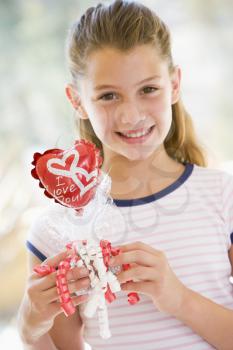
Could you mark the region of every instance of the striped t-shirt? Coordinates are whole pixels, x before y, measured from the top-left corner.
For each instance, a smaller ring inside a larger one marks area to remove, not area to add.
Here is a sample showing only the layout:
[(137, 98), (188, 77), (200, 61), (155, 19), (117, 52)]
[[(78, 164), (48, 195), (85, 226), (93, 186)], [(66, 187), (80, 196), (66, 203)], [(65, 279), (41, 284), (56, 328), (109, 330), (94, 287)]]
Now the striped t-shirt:
[[(113, 229), (108, 231), (105, 238), (111, 241), (113, 246), (137, 241), (141, 241), (165, 253), (170, 265), (177, 276), (186, 286), (217, 303), (233, 310), (233, 287), (228, 280), (231, 274), (231, 266), (228, 256), (228, 251), (233, 240), (233, 177), (223, 171), (205, 168), (190, 164), (186, 164), (183, 174), (171, 185), (157, 193), (143, 198), (128, 200), (115, 200), (116, 207), (110, 216)], [(140, 294), (140, 301), (133, 306), (128, 304), (126, 291), (122, 291), (117, 294), (117, 299), (107, 306), (112, 337), (106, 340), (102, 339), (99, 334), (97, 315), (90, 319), (86, 319), (83, 314), (83, 307), (79, 307), (80, 313), (84, 323), (84, 340), (95, 350), (140, 350), (172, 350), (176, 349), (193, 350), (204, 350), (214, 348), (177, 319), (157, 310), (149, 297)], [(62, 241), (69, 237), (83, 239), (92, 234), (93, 227), (89, 228), (91, 219), (81, 224), (80, 217), (75, 216), (72, 209), (66, 208), (58, 204), (52, 204), (35, 222), (30, 230), (27, 245), (30, 250), (42, 260), (58, 252), (62, 244), (57, 242), (59, 234)]]

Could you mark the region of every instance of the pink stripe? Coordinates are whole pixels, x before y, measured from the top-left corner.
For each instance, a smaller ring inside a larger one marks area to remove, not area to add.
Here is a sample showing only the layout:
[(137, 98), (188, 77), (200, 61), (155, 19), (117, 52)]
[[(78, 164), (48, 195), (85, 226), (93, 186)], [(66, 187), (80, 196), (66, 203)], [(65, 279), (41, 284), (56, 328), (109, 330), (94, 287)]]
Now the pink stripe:
[[(217, 244), (212, 243), (214, 244), (207, 243), (204, 243), (200, 244), (194, 244), (190, 245), (190, 244), (180, 247), (176, 247), (166, 248), (165, 253), (169, 251), (170, 252), (175, 251), (175, 252), (184, 250), (185, 249), (189, 250), (191, 248), (200, 248), (205, 247), (207, 246), (211, 248), (215, 247), (219, 247), (220, 245), (216, 243)], [(156, 247), (157, 242), (153, 244), (155, 245)]]
[[(193, 228), (193, 222), (190, 223), (190, 220), (189, 222), (189, 226), (180, 228), (175, 228), (176, 231), (183, 232), (187, 231), (187, 233), (191, 231), (202, 230), (202, 231), (206, 229), (212, 228), (216, 228), (216, 222), (211, 224), (212, 225), (208, 225), (202, 226), (204, 225), (198, 226), (194, 226)], [(162, 235), (167, 234), (168, 230), (168, 228), (166, 231), (162, 231), (158, 232), (156, 230), (156, 235)], [(170, 233), (174, 232), (174, 228), (172, 232), (170, 230), (169, 234)], [(202, 234), (202, 238), (204, 236), (205, 238), (205, 234)], [(192, 225), (192, 226), (190, 225), (191, 223)], [(217, 227), (218, 229), (218, 226)]]
[[(207, 344), (204, 340), (202, 341), (194, 341), (186, 343), (180, 344), (179, 345), (179, 349), (181, 349), (185, 347), (186, 350), (187, 346), (192, 346), (196, 344), (201, 343), (203, 346), (204, 344), (207, 345)], [(171, 349), (169, 346), (169, 349), (166, 345), (166, 347), (161, 348), (161, 346), (159, 350), (174, 350), (174, 348)], [(207, 350), (214, 349), (210, 344), (207, 349), (206, 347), (205, 349), (203, 348), (202, 350)]]
[[(206, 184), (203, 180), (203, 183), (199, 182), (193, 182), (193, 183), (189, 185), (189, 189), (190, 187), (192, 192), (207, 190), (211, 190), (212, 194), (214, 191), (218, 193), (221, 191), (221, 186), (217, 184), (217, 186), (215, 181), (212, 182), (211, 186), (206, 187), (207, 183), (209, 186), (209, 184), (207, 181)], [(200, 185), (201, 183), (201, 187)]]
[[(112, 311), (120, 309), (124, 308), (122, 309), (124, 309), (128, 306), (124, 304), (122, 305), (116, 305), (115, 309), (113, 306), (111, 309)], [(151, 305), (152, 305), (152, 301), (150, 300), (146, 301), (142, 301), (140, 302), (140, 306)], [(125, 295), (124, 299), (128, 300), (127, 299), (127, 296)], [(127, 307), (131, 307), (130, 305)], [(118, 297), (117, 299), (119, 299)]]
[[(131, 317), (139, 317), (143, 315), (155, 315), (158, 316), (159, 311), (155, 309), (155, 307), (147, 311), (141, 310), (143, 311), (138, 312), (134, 312), (133, 308), (131, 308), (130, 313), (126, 313), (124, 312), (120, 314), (116, 315), (112, 315), (113, 318), (117, 320), (118, 319), (123, 320), (121, 319), (128, 316)], [(159, 321), (162, 319), (157, 319), (155, 316), (155, 321)], [(170, 319), (168, 316), (166, 319)], [(156, 314), (157, 312), (157, 315)]]
[[(217, 279), (217, 281), (216, 280), (216, 278), (207, 280), (205, 279), (204, 281), (191, 283), (189, 284), (189, 288), (196, 287), (207, 283), (212, 284), (215, 286), (216, 286), (216, 282), (221, 282), (221, 281), (224, 282), (222, 286), (224, 288), (232, 288), (232, 287), (229, 282), (229, 274), (226, 274), (226, 275), (222, 277)], [(207, 289), (201, 289), (197, 292), (200, 293), (205, 292), (213, 290), (217, 290), (222, 289), (219, 287), (215, 287), (217, 288)], [(152, 302), (150, 300), (146, 300), (142, 302), (140, 302), (140, 305), (146, 305)], [(119, 300), (125, 300), (126, 296), (127, 295), (120, 295), (116, 298)], [(125, 308), (126, 305), (124, 304), (122, 305), (117, 305), (116, 307), (117, 309), (123, 307)]]
[(200, 183), (202, 184), (206, 182), (207, 183), (211, 182), (212, 180), (216, 185), (216, 182), (220, 182), (222, 176), (219, 176), (218, 173), (213, 173), (212, 171), (214, 170), (215, 172), (215, 169), (211, 170), (208, 175), (207, 171), (210, 169), (205, 169), (205, 174), (204, 174), (200, 172), (192, 173), (196, 176), (191, 177), (192, 184), (195, 183)]
[(230, 303), (224, 303), (223, 307), (224, 306), (229, 306), (232, 311), (233, 309), (233, 303), (229, 302)]
[[(210, 287), (207, 288), (198, 290), (195, 289), (196, 292), (201, 294), (202, 293), (212, 292), (217, 291), (221, 292), (221, 288), (219, 287), (208, 288)], [(150, 300), (140, 302), (140, 306), (151, 305), (153, 306), (151, 299), (148, 299)], [(112, 311), (120, 309), (125, 309), (126, 305), (124, 304), (122, 305), (116, 305), (115, 309), (113, 306), (111, 309)], [(225, 286), (227, 287), (225, 288), (229, 288), (229, 292), (230, 291), (231, 285), (229, 284)], [(119, 297), (116, 299), (121, 299), (126, 298), (126, 294), (124, 297)], [(227, 297), (227, 295), (225, 294), (220, 294), (224, 297)], [(216, 287), (216, 281), (217, 280), (213, 281), (213, 282)], [(201, 283), (197, 284), (194, 284), (194, 286), (200, 285)], [(202, 284), (207, 282), (205, 281)], [(219, 280), (218, 281), (219, 283)], [(190, 285), (189, 286), (190, 288)], [(233, 299), (232, 300), (233, 302)]]
[(231, 230), (230, 234), (231, 233), (233, 232), (233, 216), (229, 216), (232, 214), (233, 210), (233, 205), (231, 210), (230, 208), (227, 214), (226, 212), (226, 218), (227, 224), (229, 224)]
[[(200, 239), (204, 239), (209, 237), (213, 237), (214, 236), (213, 233), (207, 234), (201, 234), (193, 236), (191, 235), (189, 236), (187, 231), (187, 236), (181, 236), (177, 238), (177, 237), (173, 239), (170, 238), (161, 240), (156, 240), (156, 243), (159, 244), (171, 243), (171, 244), (175, 242), (176, 244), (178, 239), (182, 240), (182, 243), (186, 241), (195, 240), (195, 241), (200, 238)], [(180, 233), (180, 230), (179, 231)], [(156, 236), (157, 238), (157, 235)], [(192, 246), (193, 248), (193, 245)]]
[[(134, 326), (143, 324), (151, 324), (152, 322), (156, 322), (157, 325), (159, 323), (157, 322), (169, 321), (167, 320), (172, 320), (172, 317), (165, 317), (158, 320), (157, 319), (153, 320), (145, 320), (134, 321), (130, 321), (130, 325)], [(120, 328), (123, 326), (129, 325), (129, 321), (128, 319), (126, 323), (122, 322), (114, 324), (111, 323), (111, 329), (118, 328), (118, 327)], [(164, 327), (164, 326), (157, 328), (156, 326), (156, 331), (163, 329), (171, 329), (175, 328), (184, 327), (184, 325), (180, 324), (182, 325), (173, 325)], [(97, 326), (88, 326), (88, 330), (95, 330), (99, 329), (99, 326), (95, 325)], [(142, 315), (145, 313), (143, 312), (140, 314)]]
[[(200, 214), (200, 213), (203, 209), (203, 208), (200, 204), (200, 202), (193, 203), (192, 201), (192, 206), (193, 204), (198, 205), (198, 209), (194, 210), (196, 209), (190, 209), (190, 211), (186, 211), (185, 214), (198, 214), (196, 213)], [(214, 210), (216, 209), (211, 206), (209, 209), (211, 210), (211, 214), (214, 214), (219, 215), (219, 210)]]
[[(217, 287), (213, 288), (211, 288), (203, 289), (201, 291), (201, 289), (196, 292), (200, 294), (205, 293), (214, 292), (216, 291), (221, 292), (221, 288)], [(225, 297), (231, 296), (229, 294), (228, 296), (225, 294), (221, 294)], [(230, 292), (230, 288), (229, 291), (227, 292)], [(223, 290), (222, 291), (223, 293)], [(233, 302), (233, 299), (232, 300)]]
[[(124, 316), (129, 316), (133, 317), (134, 316), (138, 316), (146, 314), (154, 314), (159, 312), (154, 306), (150, 300), (147, 301), (143, 302), (139, 305), (143, 305), (143, 306), (152, 304), (150, 305), (152, 306), (152, 310), (136, 312), (134, 312), (133, 308), (130, 309), (131, 313), (125, 313), (116, 315), (112, 315), (112, 317), (116, 318), (120, 318)], [(219, 291), (221, 292), (220, 288), (209, 288), (202, 290), (196, 292), (199, 293), (199, 294), (213, 291)], [(217, 297), (225, 298), (230, 297), (230, 295), (228, 296), (224, 294), (220, 294), (216, 296), (212, 296), (212, 298), (219, 298)], [(117, 307), (115, 310), (122, 309), (124, 309), (125, 311), (126, 306), (124, 305), (117, 305)], [(167, 317), (163, 318), (157, 319), (158, 322), (170, 319), (170, 317)], [(110, 310), (114, 313), (114, 310), (115, 309)], [(232, 302), (233, 304), (233, 300), (232, 298)]]
[[(194, 263), (186, 264), (178, 266), (173, 267), (177, 270), (190, 267), (204, 266), (202, 265), (206, 266), (208, 262), (203, 262), (199, 263)], [(227, 263), (226, 262), (225, 260), (214, 260), (216, 261), (211, 261), (211, 265), (212, 264)]]
[[(175, 349), (179, 349), (185, 348), (186, 350), (187, 346), (191, 346), (195, 345), (200, 344), (204, 345), (205, 344), (209, 347), (201, 350), (207, 350), (214, 349), (214, 348), (203, 340), (196, 340), (198, 341), (194, 341), (177, 345), (178, 347)], [(172, 348), (170, 347), (168, 348), (166, 344), (166, 347), (161, 348), (160, 346), (159, 350), (175, 350), (174, 346), (172, 344)], [(97, 345), (97, 348), (95, 345), (95, 349), (98, 349), (98, 347), (100, 345)], [(105, 344), (103, 344), (103, 347), (107, 345)], [(143, 348), (143, 344), (141, 348), (142, 350)], [(101, 348), (99, 348), (100, 349), (102, 349), (102, 346), (101, 344)], [(138, 343), (139, 345), (141, 344), (139, 343)], [(193, 350), (193, 349), (194, 348), (190, 349)], [(130, 345), (129, 343), (128, 345)], [(144, 342), (143, 343), (144, 345)]]
[[(169, 233), (170, 236), (174, 231), (174, 233), (181, 232), (187, 232), (187, 237), (182, 236), (182, 237), (179, 238), (188, 238), (190, 239), (198, 237), (204, 238), (206, 237), (210, 237), (214, 234), (219, 236), (219, 233), (215, 231), (211, 234), (204, 234), (204, 233), (194, 237), (188, 235), (189, 232), (199, 230), (202, 232), (204, 232), (204, 230), (210, 228), (215, 228), (216, 230), (216, 222), (215, 224), (208, 226), (192, 227), (188, 226), (190, 227), (174, 228), (172, 232), (167, 229), (166, 231), (154, 232), (151, 234), (146, 234), (145, 237), (146, 238), (154, 237), (156, 234), (156, 237), (161, 236), (167, 235)], [(160, 241), (158, 240), (156, 241), (160, 243), (172, 241), (170, 239)], [(140, 235), (143, 228), (142, 229), (134, 231), (136, 236), (137, 236), (137, 233), (140, 233)], [(177, 238), (175, 240), (177, 243)], [(225, 236), (222, 233), (223, 237)]]
[[(143, 335), (150, 334), (153, 332), (157, 332), (163, 330), (161, 331), (165, 331), (173, 329), (177, 329), (178, 328), (183, 330), (184, 329), (185, 329), (190, 332), (187, 334), (192, 335), (193, 332), (186, 327), (182, 325), (177, 325), (175, 326), (170, 326), (172, 327), (167, 326), (165, 327), (155, 328), (147, 330), (143, 330)], [(113, 336), (122, 337), (134, 336), (135, 334), (135, 330), (134, 330), (130, 332), (126, 332), (118, 333), (113, 332)], [(157, 341), (162, 340), (165, 338), (163, 337), (156, 339)], [(178, 337), (181, 335), (175, 335), (171, 337)], [(135, 323), (131, 323), (130, 321), (130, 323), (132, 326), (136, 324)], [(94, 336), (90, 338), (96, 338), (96, 336)], [(111, 327), (112, 331), (114, 328), (115, 327)], [(143, 324), (145, 323), (143, 320)], [(88, 330), (89, 332), (89, 329)]]
[[(209, 215), (210, 216), (196, 217), (192, 216), (186, 219), (182, 219), (182, 222), (180, 218), (178, 219), (180, 220), (167, 221), (161, 222), (160, 220), (159, 226), (163, 227), (164, 226), (174, 225), (178, 224), (182, 225), (186, 223), (187, 223), (189, 228), (190, 228), (190, 220), (198, 220), (198, 222), (203, 221), (207, 221), (211, 219), (212, 221), (212, 215)], [(157, 220), (156, 219), (154, 215), (149, 215), (149, 216), (141, 218), (138, 218), (137, 223), (140, 223), (146, 221), (153, 222), (153, 220)], [(220, 220), (219, 219), (219, 224), (223, 223)], [(212, 212), (210, 213), (212, 214)]]
[[(207, 279), (209, 280), (205, 279), (204, 281), (198, 282), (194, 282), (189, 284), (189, 287), (193, 288), (191, 287), (194, 286), (198, 286), (205, 283), (212, 283), (216, 284), (216, 278), (212, 279)], [(229, 283), (229, 273), (225, 274), (227, 275), (222, 276), (219, 278), (218, 278), (217, 282), (224, 281), (222, 282), (226, 282), (222, 285), (224, 286), (224, 284), (227, 288), (230, 284)]]
[[(181, 236), (177, 238), (177, 237), (173, 239), (166, 238), (168, 239), (159, 239), (160, 237), (158, 236), (162, 233), (155, 233), (149, 234), (145, 236), (144, 240), (150, 238), (156, 238), (156, 241), (154, 241), (148, 240), (148, 244), (154, 244), (155, 246), (159, 244), (174, 243), (174, 242), (177, 243), (177, 239), (182, 240), (182, 243), (187, 240), (188, 241), (192, 240), (192, 239), (196, 241), (196, 238), (202, 238), (204, 239), (210, 237), (212, 237), (217, 234), (215, 233), (203, 234), (192, 236), (194, 235), (189, 235), (189, 231), (191, 231), (190, 229), (186, 229), (187, 233), (186, 236)], [(219, 244), (216, 244), (204, 243), (200, 245), (197, 246), (200, 247), (201, 245), (206, 246), (210, 246), (212, 247), (214, 245), (219, 247)], [(164, 232), (163, 236), (162, 234), (161, 236), (163, 237), (168, 235), (168, 232)], [(168, 250), (172, 249), (177, 250), (175, 249), (179, 250), (178, 246), (176, 249), (176, 247), (174, 248), (168, 248)], [(140, 236), (135, 233), (135, 237), (139, 237)], [(189, 243), (187, 247), (191, 248)], [(225, 249), (225, 245), (222, 244), (222, 245)], [(193, 248), (196, 245), (192, 245)], [(135, 240), (138, 239), (140, 238), (135, 238)], [(181, 232), (181, 230), (178, 231)], [(219, 238), (218, 235), (217, 238)], [(184, 246), (180, 247), (183, 248), (183, 247)], [(169, 234), (170, 236), (170, 231)]]
[(202, 191), (211, 191), (216, 197), (216, 193), (213, 192), (217, 192), (220, 197), (221, 193), (221, 189), (220, 187), (216, 187), (216, 184), (212, 186), (204, 186), (204, 184), (203, 182), (203, 186), (199, 187), (192, 187), (192, 192), (198, 191), (198, 192), (202, 193)]
[[(155, 343), (159, 341), (163, 341), (165, 340), (172, 339), (172, 340), (181, 338), (185, 336), (194, 336), (196, 337), (197, 335), (190, 331), (189, 332), (185, 332), (182, 334), (177, 335), (169, 336), (162, 337), (149, 340), (143, 340), (143, 341), (141, 344), (140, 341), (128, 342), (113, 344), (111, 344), (111, 347), (120, 346), (126, 346), (144, 344), (151, 344)], [(99, 336), (93, 337), (89, 336), (88, 339), (99, 340)], [(104, 344), (102, 346), (106, 345), (108, 344)], [(133, 333), (134, 335), (136, 334), (134, 333)]]
[(226, 193), (226, 197), (224, 199), (224, 207), (227, 206), (228, 206), (228, 202), (232, 203), (233, 192), (233, 188), (230, 193)]
[[(160, 316), (160, 312), (153, 306), (153, 309), (146, 311), (134, 312), (133, 308), (132, 308), (129, 310), (133, 312), (127, 313), (121, 313), (117, 315), (113, 315), (111, 316), (115, 319), (113, 320), (120, 320), (120, 324), (122, 324), (122, 319), (126, 319), (124, 318), (129, 317), (132, 319), (133, 319), (137, 318), (143, 315), (154, 315), (156, 316), (154, 320), (154, 322), (163, 322), (163, 321), (175, 319), (174, 317), (168, 316), (158, 317)], [(223, 305), (233, 305), (233, 299), (232, 302), (226, 303)], [(149, 322), (153, 322), (152, 320)], [(114, 325), (111, 326), (114, 327)], [(144, 322), (143, 320), (142, 322)]]
[[(207, 270), (208, 271), (201, 271), (190, 274), (191, 273), (187, 274), (179, 274), (179, 277), (190, 277), (198, 275), (203, 276), (205, 276), (209, 274), (211, 272)], [(226, 272), (226, 269), (219, 269), (214, 271), (217, 275), (217, 273)]]
[[(182, 324), (178, 325), (168, 326), (164, 327), (164, 326), (156, 328), (156, 331), (163, 330), (178, 328), (183, 327), (185, 326)], [(143, 321), (143, 324), (151, 324), (152, 320), (145, 320), (141, 321), (136, 321), (130, 322), (130, 325), (135, 326), (142, 323)], [(201, 294), (202, 293), (213, 292), (218, 291), (219, 293), (219, 288), (213, 288), (209, 289), (206, 289), (198, 291), (197, 293)], [(114, 324), (112, 324), (111, 328), (113, 329), (115, 328), (124, 326), (129, 324), (127, 319), (127, 321), (126, 323), (122, 322)], [(174, 317), (170, 316), (171, 317), (165, 317), (158, 319), (156, 319), (156, 323), (174, 319), (175, 321)], [(219, 294), (221, 295), (212, 296), (209, 298), (222, 298), (222, 297), (226, 298), (227, 296), (228, 295)], [(92, 326), (94, 327), (88, 327), (88, 329), (97, 329), (100, 327), (96, 326)], [(124, 307), (125, 310), (125, 305), (123, 305), (116, 307), (119, 309), (123, 307)], [(153, 310), (153, 314), (155, 312), (159, 312), (157, 310)], [(139, 314), (142, 315), (144, 314), (144, 311), (143, 311)], [(146, 304), (152, 304), (151, 300), (150, 302)], [(232, 297), (232, 303), (230, 304), (233, 304), (233, 299)], [(128, 335), (132, 333), (127, 333)], [(132, 318), (132, 315), (128, 315), (131, 316)]]
[[(184, 255), (172, 256), (169, 257), (169, 261), (173, 261), (174, 260), (176, 261), (182, 259), (191, 258), (195, 259), (193, 258), (204, 257), (202, 256), (207, 257), (209, 257), (216, 256), (216, 252), (208, 252), (208, 254), (205, 253), (207, 252), (202, 252), (204, 253), (196, 254), (191, 255), (193, 256), (188, 255)], [(223, 254), (221, 255), (225, 257), (225, 254), (221, 253)]]
[(205, 173), (200, 172), (199, 169), (195, 169), (194, 167), (194, 171), (192, 175), (189, 179), (190, 179), (190, 185), (201, 184), (201, 185), (207, 183), (205, 184), (210, 184), (212, 181), (216, 188), (216, 183), (220, 185), (222, 181), (222, 175), (218, 176), (220, 175), (216, 172), (216, 169), (212, 169), (211, 168), (209, 173), (208, 171), (209, 169), (204, 169)]
[[(186, 208), (185, 213), (186, 214), (201, 213), (201, 214), (203, 213), (201, 209), (200, 211), (200, 208), (203, 209), (202, 204), (201, 206), (200, 201), (192, 201), (192, 209), (189, 204), (188, 208), (190, 208), (189, 212)], [(132, 211), (132, 207), (121, 207), (122, 210), (125, 210), (124, 216), (125, 218), (129, 216), (130, 208)], [(145, 204), (151, 204), (152, 206), (149, 207), (149, 210), (154, 211), (160, 210), (160, 206), (156, 205), (153, 206), (152, 203), (154, 202), (150, 202)], [(140, 215), (146, 213), (147, 213), (148, 216), (148, 208), (145, 208), (142, 204), (143, 209), (140, 210)], [(218, 211), (211, 207), (211, 213), (218, 213)], [(182, 206), (182, 203), (178, 205), (178, 208)], [(195, 206), (199, 207), (197, 208), (199, 209), (194, 210)], [(215, 196), (214, 197), (215, 199)]]
[[(134, 316), (151, 315), (157, 317), (154, 317), (154, 321), (152, 320), (149, 321), (152, 322), (162, 322), (172, 320), (176, 321), (176, 319), (174, 317), (170, 316), (161, 316), (161, 313), (154, 307), (155, 308), (147, 311), (143, 311), (135, 313), (132, 313), (128, 315), (134, 319)], [(117, 316), (114, 316), (114, 319), (120, 319), (122, 324), (122, 318), (126, 317), (125, 313), (122, 314)], [(143, 320), (142, 322), (144, 322)]]
[[(178, 199), (182, 198), (186, 198), (187, 196), (187, 192), (191, 192), (191, 195), (196, 194), (196, 192), (203, 193), (203, 192), (206, 193), (206, 191), (210, 191), (212, 196), (219, 201), (221, 199), (222, 195), (221, 189), (220, 188), (216, 188), (216, 186), (212, 186), (208, 187), (204, 186), (200, 188), (198, 187), (194, 187), (188, 186), (187, 188), (182, 191), (180, 191), (175, 193), (175, 197)], [(172, 192), (171, 193), (172, 195)], [(152, 194), (153, 196), (153, 193)]]

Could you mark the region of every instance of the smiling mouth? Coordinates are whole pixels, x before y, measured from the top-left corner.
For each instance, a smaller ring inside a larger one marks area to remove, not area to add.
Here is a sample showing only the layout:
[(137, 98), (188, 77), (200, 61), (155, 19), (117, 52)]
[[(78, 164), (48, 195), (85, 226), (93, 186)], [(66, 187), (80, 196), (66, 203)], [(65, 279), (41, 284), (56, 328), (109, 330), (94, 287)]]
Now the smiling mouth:
[(145, 130), (145, 129), (141, 131), (135, 132), (130, 131), (130, 132), (127, 133), (127, 132), (124, 133), (118, 132), (115, 133), (122, 137), (128, 139), (140, 139), (150, 134), (154, 128), (155, 126), (156, 125), (152, 125), (151, 127)]

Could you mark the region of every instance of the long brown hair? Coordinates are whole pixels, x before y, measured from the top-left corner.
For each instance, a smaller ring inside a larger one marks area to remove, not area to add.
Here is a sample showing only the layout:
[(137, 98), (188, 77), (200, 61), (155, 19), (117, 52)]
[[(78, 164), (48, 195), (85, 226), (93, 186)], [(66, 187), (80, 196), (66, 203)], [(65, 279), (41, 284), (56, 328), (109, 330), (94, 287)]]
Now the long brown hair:
[[(169, 30), (165, 23), (151, 10), (143, 5), (136, 2), (129, 2), (121, 0), (116, 0), (109, 5), (99, 4), (95, 7), (90, 7), (77, 22), (75, 22), (70, 30), (67, 40), (67, 62), (75, 85), (78, 77), (85, 75), (87, 57), (92, 52), (103, 47), (112, 47), (126, 52), (138, 45), (145, 44), (151, 44), (156, 48), (161, 58), (167, 61), (170, 74), (173, 70), (174, 66), (171, 51), (171, 43)], [(170, 130), (164, 142), (164, 146), (169, 156), (181, 163), (187, 162), (196, 164), (200, 166), (207, 166), (206, 156), (204, 151), (197, 140), (192, 120), (183, 105), (180, 98), (178, 102), (172, 105), (172, 122)], [(96, 135), (89, 120), (77, 118), (77, 123), (79, 136), (93, 142), (101, 151), (103, 155), (101, 142)]]

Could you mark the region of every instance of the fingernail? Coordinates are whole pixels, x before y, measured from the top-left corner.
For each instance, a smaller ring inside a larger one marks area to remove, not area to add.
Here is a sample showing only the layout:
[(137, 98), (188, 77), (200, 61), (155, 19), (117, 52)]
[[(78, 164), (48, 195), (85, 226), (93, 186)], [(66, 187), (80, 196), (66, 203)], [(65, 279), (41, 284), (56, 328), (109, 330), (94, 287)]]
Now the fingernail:
[(111, 266), (115, 263), (115, 259), (111, 257), (109, 261), (109, 265)]
[(90, 294), (84, 294), (80, 296), (80, 299), (84, 301), (84, 300), (88, 299), (89, 295)]
[(88, 274), (88, 270), (85, 268), (81, 268), (79, 271), (81, 276), (87, 276)]
[(81, 281), (81, 285), (84, 286), (88, 286), (90, 284), (90, 280), (89, 279), (85, 279)]

